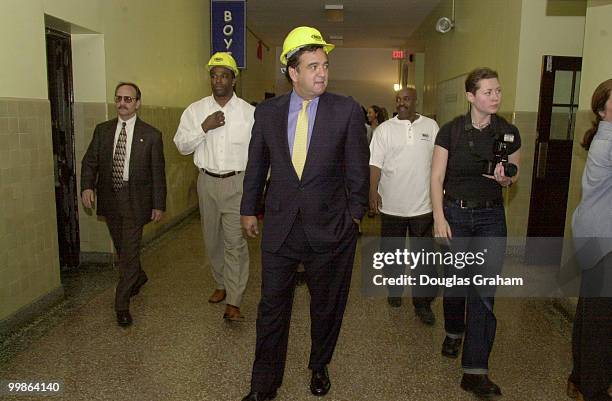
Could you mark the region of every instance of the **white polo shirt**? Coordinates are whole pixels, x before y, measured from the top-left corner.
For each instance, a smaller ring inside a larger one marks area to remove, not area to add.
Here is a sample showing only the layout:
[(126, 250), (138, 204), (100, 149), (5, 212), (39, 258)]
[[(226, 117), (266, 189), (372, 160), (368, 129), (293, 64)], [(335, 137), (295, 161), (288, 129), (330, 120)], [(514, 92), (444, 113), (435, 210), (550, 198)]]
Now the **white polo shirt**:
[(404, 217), (413, 217), (431, 212), (430, 187), (431, 165), (435, 139), (439, 129), (435, 121), (427, 117), (419, 115), (413, 123), (408, 120), (399, 120), (397, 116), (384, 122), (378, 126), (370, 144), (370, 165), (375, 166), (381, 169), (381, 177), (379, 182), (378, 191), (382, 199), (381, 213)]

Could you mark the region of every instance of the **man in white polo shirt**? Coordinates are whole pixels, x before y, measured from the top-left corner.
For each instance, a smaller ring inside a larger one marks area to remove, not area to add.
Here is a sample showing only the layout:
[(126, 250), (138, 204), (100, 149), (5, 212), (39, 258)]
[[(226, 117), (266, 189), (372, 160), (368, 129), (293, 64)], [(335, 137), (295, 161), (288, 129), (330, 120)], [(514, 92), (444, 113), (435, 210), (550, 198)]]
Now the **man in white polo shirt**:
[[(396, 104), (397, 116), (382, 123), (378, 128), (370, 146), (370, 208), (372, 212), (381, 214), (381, 247), (383, 251), (393, 252), (397, 249), (405, 249), (406, 233), (411, 237), (423, 237), (428, 239), (415, 241), (414, 251), (426, 250), (430, 249), (433, 224), (432, 208), (430, 198), (430, 183), (431, 163), (435, 140), (439, 127), (434, 120), (416, 113), (417, 95), (415, 88), (404, 88), (396, 93)], [(412, 287), (413, 303), (417, 315), (423, 323), (431, 325), (436, 321), (430, 306), (437, 292), (437, 287)], [(388, 302), (393, 307), (401, 307), (401, 296), (404, 289), (400, 286), (389, 286)], [(386, 277), (396, 277), (404, 273), (405, 266), (390, 266), (384, 270)], [(416, 267), (417, 274), (435, 274), (435, 266), (424, 266)]]
[(240, 221), (240, 205), (242, 197), (244, 172), (247, 162), (248, 150), (254, 118), (254, 107), (236, 96), (234, 88), (239, 71), (235, 61), (229, 53), (220, 52), (214, 54), (208, 63), (212, 95), (193, 103), (183, 112), (174, 141), (180, 153), (184, 155), (194, 153), (194, 162), (199, 171), (197, 186), (202, 229), (207, 252), (216, 286), (215, 290), (208, 300), (211, 304), (226, 301), (224, 319), (232, 321), (239, 321), (243, 319), (239, 309), (249, 274), (249, 257), (247, 243), (242, 233)]

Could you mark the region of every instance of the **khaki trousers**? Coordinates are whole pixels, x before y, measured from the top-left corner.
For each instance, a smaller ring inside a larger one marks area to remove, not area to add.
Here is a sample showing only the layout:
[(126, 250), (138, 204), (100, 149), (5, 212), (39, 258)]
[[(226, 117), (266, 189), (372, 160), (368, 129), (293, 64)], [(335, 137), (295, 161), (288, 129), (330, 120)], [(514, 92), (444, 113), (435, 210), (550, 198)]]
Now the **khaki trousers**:
[(226, 303), (237, 307), (241, 305), (242, 296), (247, 284), (249, 273), (249, 258), (247, 242), (243, 235), (240, 222), (240, 206), (243, 190), (243, 183), (244, 173), (225, 178), (218, 178), (210, 176), (200, 170), (197, 183), (201, 224), (205, 246), (214, 280), (217, 284), (217, 289), (224, 289), (226, 293)]

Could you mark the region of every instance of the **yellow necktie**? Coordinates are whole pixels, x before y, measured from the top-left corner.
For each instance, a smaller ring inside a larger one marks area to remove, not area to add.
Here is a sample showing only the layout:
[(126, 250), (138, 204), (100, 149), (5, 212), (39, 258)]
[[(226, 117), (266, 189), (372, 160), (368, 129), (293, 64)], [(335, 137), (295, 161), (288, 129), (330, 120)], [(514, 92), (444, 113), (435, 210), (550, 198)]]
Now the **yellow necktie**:
[(308, 128), (308, 116), (307, 107), (311, 100), (304, 100), (302, 104), (302, 108), (298, 116), (295, 132), (292, 154), (292, 162), (295, 170), (299, 178), (301, 178), (305, 164), (307, 152)]

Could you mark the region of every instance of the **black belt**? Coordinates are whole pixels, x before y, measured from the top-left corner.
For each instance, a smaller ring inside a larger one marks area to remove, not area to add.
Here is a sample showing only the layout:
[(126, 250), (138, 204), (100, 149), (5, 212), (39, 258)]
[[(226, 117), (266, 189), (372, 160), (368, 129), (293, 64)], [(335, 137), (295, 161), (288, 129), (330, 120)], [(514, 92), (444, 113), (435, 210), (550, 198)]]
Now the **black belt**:
[(493, 208), (498, 207), (503, 205), (503, 200), (499, 199), (495, 200), (475, 201), (463, 200), (456, 199), (450, 196), (445, 194), (444, 196), (444, 200), (450, 203), (458, 206), (461, 208), (471, 208), (476, 209), (489, 208)]
[(234, 171), (222, 174), (219, 174), (213, 173), (204, 169), (201, 169), (202, 172), (210, 176), (217, 178), (226, 178), (231, 177), (235, 175), (239, 174), (243, 171)]

